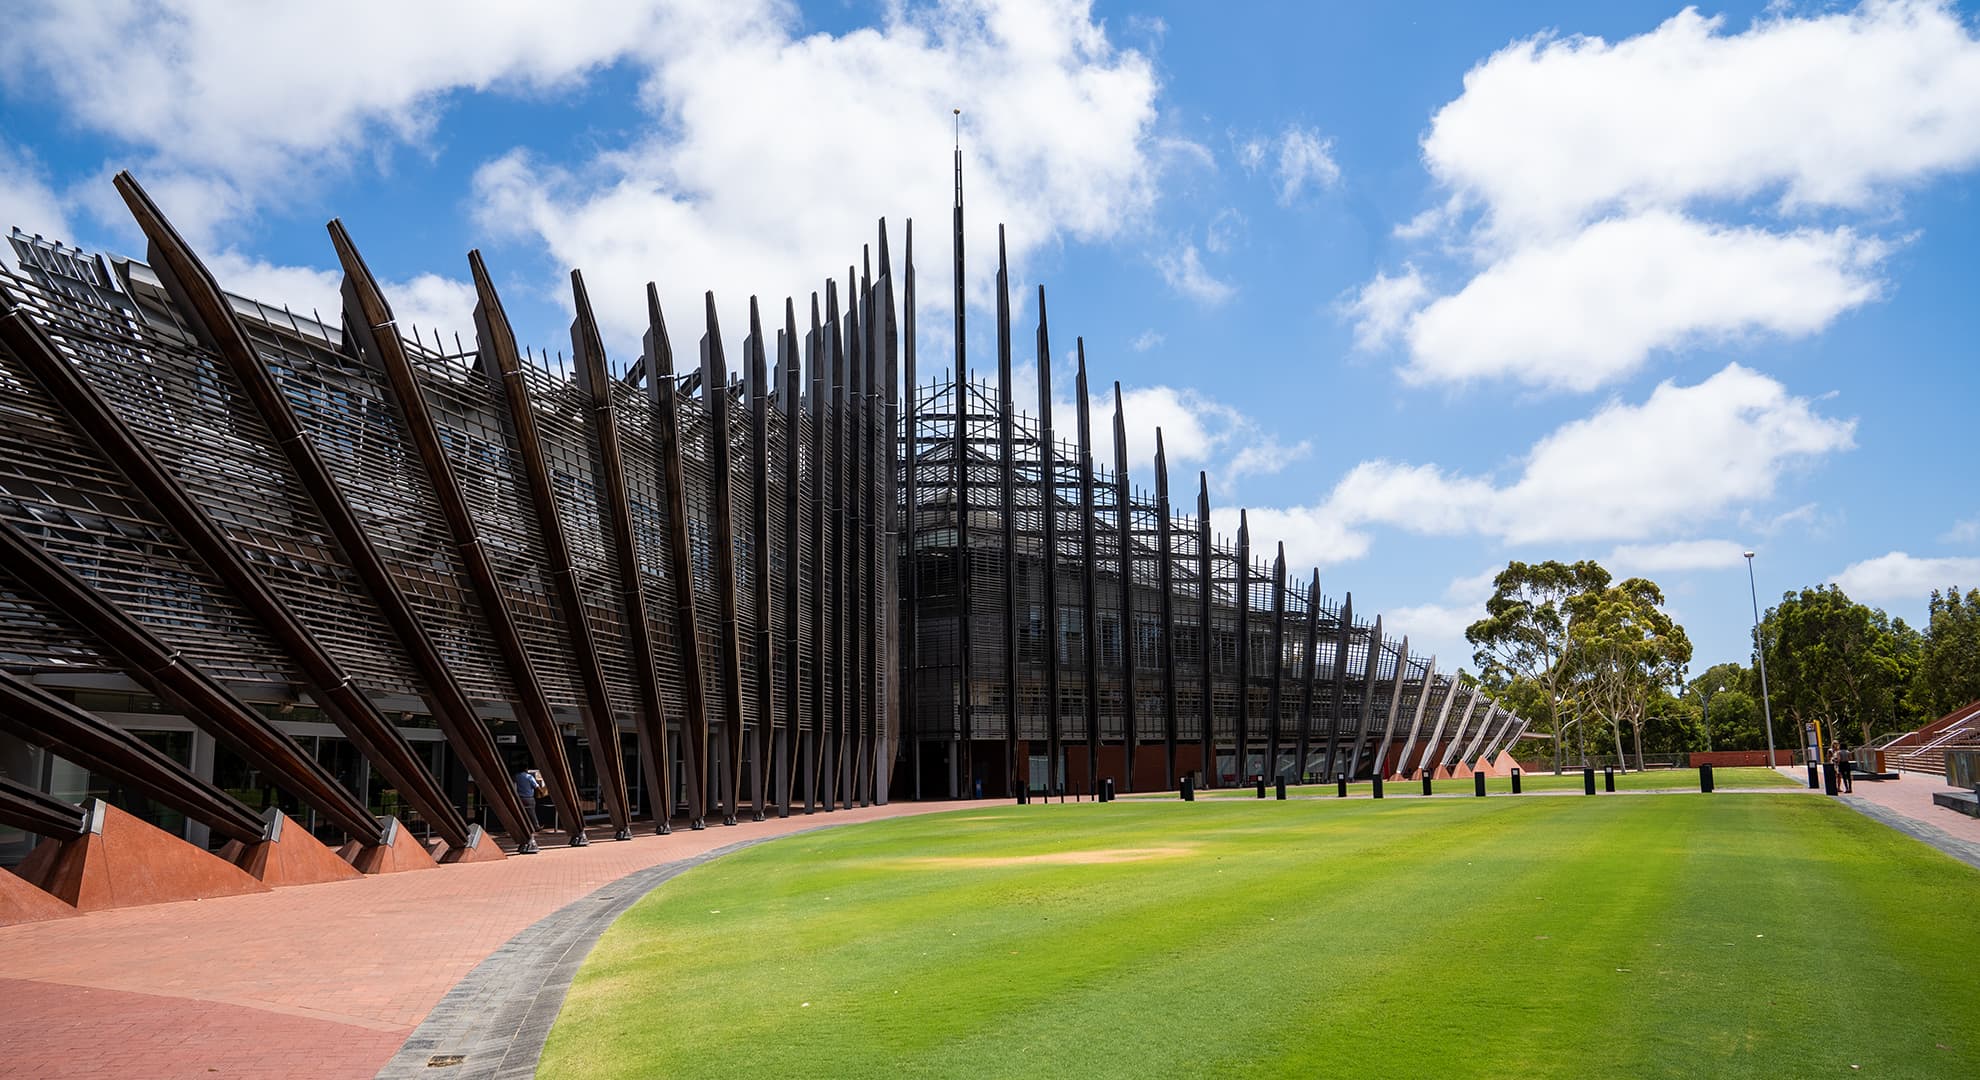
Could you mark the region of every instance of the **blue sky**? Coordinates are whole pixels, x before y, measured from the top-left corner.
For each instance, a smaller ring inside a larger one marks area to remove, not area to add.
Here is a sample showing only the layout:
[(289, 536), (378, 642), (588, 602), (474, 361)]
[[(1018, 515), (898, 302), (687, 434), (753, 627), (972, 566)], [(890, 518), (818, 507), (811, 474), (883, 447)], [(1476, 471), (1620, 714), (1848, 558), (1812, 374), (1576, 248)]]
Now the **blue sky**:
[(0, 222), (114, 251), (142, 252), (107, 178), (130, 167), (236, 291), (329, 310), (337, 287), (323, 221), (343, 217), (406, 320), (468, 334), (465, 251), (483, 248), (522, 336), (555, 350), (568, 344), (567, 268), (583, 267), (616, 359), (635, 355), (644, 282), (659, 281), (677, 335), (699, 329), (699, 290), (716, 289), (730, 334), (740, 333), (747, 295), (801, 297), (856, 260), (878, 217), (918, 224), (923, 370), (947, 366), (951, 107), (965, 109), (973, 364), (990, 372), (995, 226), (1007, 224), (1026, 380), (1036, 284), (1046, 285), (1060, 361), (1083, 335), (1096, 387), (1123, 382), (1135, 459), (1145, 462), (1160, 423), (1178, 471), (1208, 470), (1224, 529), (1248, 505), (1256, 538), (1284, 538), (1290, 559), (1449, 667), (1469, 661), (1462, 635), (1507, 559), (1587, 558), (1659, 580), (1698, 648), (1693, 667), (1746, 656), (1750, 613), (1742, 548), (1756, 549), (1761, 599), (1827, 580), (1916, 623), (1932, 586), (1980, 584), (1980, 500), (1970, 480), (1980, 314), (1980, 36), (1972, 8), (1936, 3), (1226, 5), (969, 0), (940, 3), (394, 3), (366, 0), (266, 14), (212, 4), (23, 3), (0, 47)]

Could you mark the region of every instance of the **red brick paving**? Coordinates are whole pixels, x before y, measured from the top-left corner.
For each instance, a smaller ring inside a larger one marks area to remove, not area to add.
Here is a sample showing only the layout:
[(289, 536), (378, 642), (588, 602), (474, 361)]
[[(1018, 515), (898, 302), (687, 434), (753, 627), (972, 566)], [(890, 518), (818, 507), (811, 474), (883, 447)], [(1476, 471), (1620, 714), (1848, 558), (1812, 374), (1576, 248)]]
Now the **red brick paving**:
[(643, 835), (630, 842), (594, 841), (588, 848), (547, 848), (539, 855), (404, 874), (279, 889), (269, 893), (123, 909), (0, 929), (0, 1077), (371, 1077), (454, 984), (510, 937), (556, 909), (626, 874), (749, 838), (891, 817), (1002, 804), (996, 803), (903, 803), (659, 836)]
[[(1932, 797), (1935, 792), (1953, 792), (1961, 790), (1947, 785), (1942, 776), (1903, 771), (1897, 781), (1854, 781), (1852, 795), (1912, 818), (1930, 824), (1958, 839), (1980, 845), (1980, 820), (1934, 804)], [(1805, 770), (1797, 775), (1805, 779)]]

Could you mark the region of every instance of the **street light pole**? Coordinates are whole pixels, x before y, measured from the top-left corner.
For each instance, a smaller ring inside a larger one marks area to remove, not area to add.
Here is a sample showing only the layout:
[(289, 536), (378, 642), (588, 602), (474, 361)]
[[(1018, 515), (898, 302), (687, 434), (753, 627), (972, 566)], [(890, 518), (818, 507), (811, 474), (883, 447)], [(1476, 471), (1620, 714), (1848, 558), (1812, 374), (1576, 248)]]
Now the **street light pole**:
[(1722, 691), (1725, 687), (1719, 686), (1708, 688), (1701, 685), (1693, 691), (1700, 699), (1703, 709), (1702, 721), (1707, 743), (1707, 753), (1712, 753), (1712, 734), (1709, 722), (1709, 706), (1711, 697)]
[(1749, 584), (1753, 607), (1755, 640), (1762, 691), (1763, 711), (1767, 732), (1769, 757), (1768, 766), (1772, 769), (1776, 764), (1774, 734), (1771, 722), (1771, 711), (1764, 655), (1764, 640), (1762, 636), (1757, 603), (1757, 589), (1753, 569), (1754, 551), (1743, 552), (1749, 571)]

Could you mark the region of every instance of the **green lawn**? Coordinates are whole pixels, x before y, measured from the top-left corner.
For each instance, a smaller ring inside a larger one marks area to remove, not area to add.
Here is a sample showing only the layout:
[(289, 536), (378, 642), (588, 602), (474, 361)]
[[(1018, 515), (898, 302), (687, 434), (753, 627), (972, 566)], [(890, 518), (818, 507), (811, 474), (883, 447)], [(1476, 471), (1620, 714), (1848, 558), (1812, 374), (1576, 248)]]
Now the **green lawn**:
[(540, 1064), (539, 1076), (1400, 1076), (1980, 1076), (1979, 872), (1823, 798), (1786, 793), (1624, 798), (1138, 802), (1031, 805), (908, 818), (806, 834), (753, 848), (682, 875), (641, 901), (605, 935), (575, 981)]
[[(1617, 791), (1671, 790), (1698, 791), (1698, 772), (1693, 769), (1663, 769), (1615, 774)], [(1720, 789), (1763, 787), (1801, 788), (1806, 784), (1770, 768), (1715, 768), (1715, 786)], [(1578, 768), (1558, 776), (1550, 772), (1522, 774), (1522, 792), (1583, 791), (1583, 778)], [(1472, 777), (1433, 780), (1433, 794), (1470, 795), (1475, 791)], [(1385, 782), (1385, 797), (1403, 798), (1421, 795), (1420, 779)], [(1289, 785), (1289, 796), (1335, 797), (1338, 790), (1336, 784)], [(1256, 798), (1255, 787), (1198, 791), (1198, 798)], [(1510, 777), (1488, 777), (1488, 794), (1511, 793)], [(1372, 795), (1372, 785), (1365, 780), (1348, 785), (1349, 797)], [(1175, 793), (1137, 795), (1132, 798), (1176, 798)], [(1596, 772), (1597, 793), (1605, 793), (1602, 772)], [(1267, 799), (1275, 797), (1275, 787), (1267, 785)]]

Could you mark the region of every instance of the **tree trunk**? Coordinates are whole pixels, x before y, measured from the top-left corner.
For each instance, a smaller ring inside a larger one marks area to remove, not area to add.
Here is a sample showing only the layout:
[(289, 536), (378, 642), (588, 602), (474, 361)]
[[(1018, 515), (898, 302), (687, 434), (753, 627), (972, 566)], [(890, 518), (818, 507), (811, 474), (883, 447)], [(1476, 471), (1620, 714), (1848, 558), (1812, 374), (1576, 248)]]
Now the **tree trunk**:
[(1620, 732), (1620, 724), (1611, 720), (1612, 732), (1617, 753), (1618, 763), (1627, 772), (1627, 760), (1624, 750)]
[(1632, 725), (1636, 759), (1638, 772), (1645, 771), (1644, 758), (1641, 743), (1641, 736), (1642, 720), (1633, 720)]

